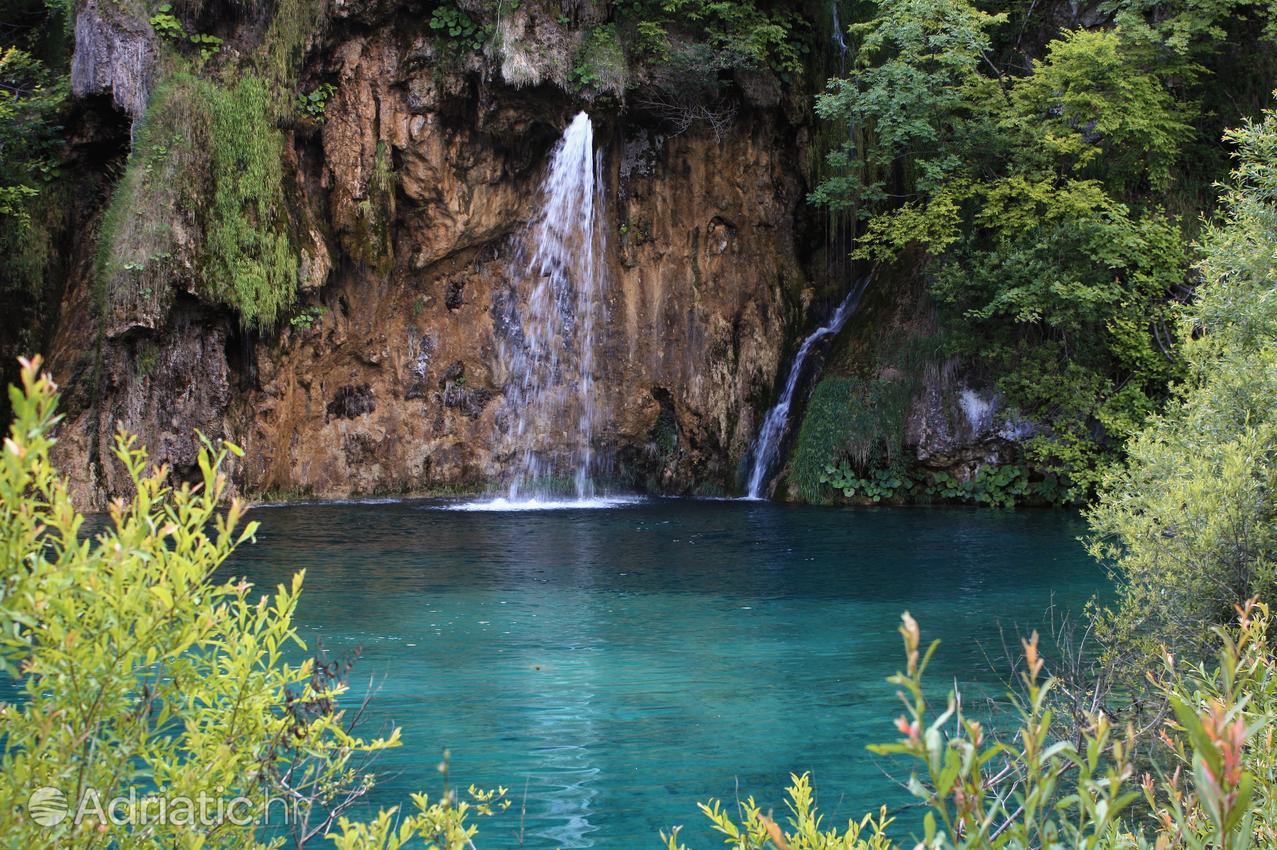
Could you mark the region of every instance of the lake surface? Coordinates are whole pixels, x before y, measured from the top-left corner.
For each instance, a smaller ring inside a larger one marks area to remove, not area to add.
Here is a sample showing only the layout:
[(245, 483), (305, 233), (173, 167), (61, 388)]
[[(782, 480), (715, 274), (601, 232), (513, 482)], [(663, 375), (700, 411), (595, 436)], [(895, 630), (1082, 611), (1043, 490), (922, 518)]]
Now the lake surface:
[(1077, 613), (1106, 580), (1076, 540), (1085, 527), (1072, 513), (931, 508), (849, 509), (781, 506), (762, 502), (654, 500), (603, 510), (466, 513), (437, 502), (307, 505), (258, 509), (259, 541), (237, 553), (230, 571), (271, 587), (300, 567), (308, 570), (297, 622), (308, 641), (318, 634), (332, 654), (363, 647), (351, 684), (380, 680), (368, 732), (391, 721), (403, 727), (404, 747), (382, 758), (373, 805), (407, 804), (409, 790), (440, 791), (440, 752), (449, 748), (452, 784), (507, 785), (515, 803), (507, 813), (480, 821), (479, 848), (526, 846), (531, 849), (659, 847), (657, 830), (685, 823), (684, 839), (698, 849), (720, 846), (694, 805), (711, 796), (729, 801), (752, 794), (783, 811), (781, 792), (790, 771), (812, 771), (830, 825), (905, 796), (882, 772), (908, 773), (902, 764), (870, 755), (864, 745), (892, 739), (899, 706), (885, 679), (900, 666), (899, 614), (907, 608), (920, 621), (925, 639), (943, 640), (930, 679), (940, 700), (957, 675), (968, 703), (1003, 692), (1003, 635), (1014, 646), (1017, 628), (1042, 628), (1049, 606)]

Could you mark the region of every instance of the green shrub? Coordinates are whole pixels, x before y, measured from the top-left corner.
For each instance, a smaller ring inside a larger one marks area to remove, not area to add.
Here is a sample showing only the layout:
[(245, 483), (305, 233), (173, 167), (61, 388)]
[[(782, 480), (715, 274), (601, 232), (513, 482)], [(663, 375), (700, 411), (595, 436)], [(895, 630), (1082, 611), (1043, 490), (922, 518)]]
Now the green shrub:
[[(242, 524), (244, 505), (228, 496), (224, 465), (234, 445), (200, 451), (200, 482), (170, 488), (166, 469), (148, 469), (146, 453), (121, 432), (114, 451), (136, 488), (131, 499), (113, 501), (103, 528), (91, 536), (71, 503), (65, 481), (49, 463), (57, 388), (39, 373), (39, 358), (22, 367), (21, 387), (9, 390), (15, 418), (0, 458), (0, 674), (10, 678), (20, 693), (15, 703), (0, 706), (0, 843), (7, 847), (111, 847), (127, 850), (262, 848), (282, 840), (254, 820), (269, 797), (288, 801), (294, 846), (326, 833), (344, 850), (385, 850), (415, 836), (424, 846), (458, 850), (469, 847), (474, 830), (467, 817), (501, 809), (503, 792), (472, 790), (470, 802), (413, 795), (415, 813), (400, 818), (392, 808), (368, 823), (349, 822), (340, 813), (369, 789), (375, 778), (358, 767), (367, 757), (399, 744), (398, 729), (380, 739), (360, 739), (337, 702), (344, 688), (311, 659), (294, 664), (288, 658), (304, 648), (292, 622), (303, 575), (265, 595), (239, 579), (215, 580), (214, 573), (237, 546), (251, 540), (257, 523)], [(138, 808), (123, 822), (97, 820), (93, 807), (130, 794), (169, 800), (168, 819)], [(202, 804), (183, 819), (180, 806), (209, 798), (223, 802), (245, 797), (250, 810)], [(89, 819), (55, 818), (59, 792)]]
[(324, 83), (309, 92), (302, 92), (298, 93), (297, 112), (300, 117), (309, 121), (313, 124), (321, 124), (325, 122), (326, 109), (328, 101), (336, 91), (336, 86), (330, 83)]
[(172, 40), (184, 40), (187, 34), (182, 24), (172, 12), (172, 4), (163, 4), (157, 7), (155, 14), (150, 17), (149, 22), (156, 35)]
[(150, 17), (149, 22), (156, 34), (172, 42), (179, 43), (188, 43), (197, 47), (201, 61), (206, 61), (220, 50), (222, 39), (214, 35), (202, 33), (188, 34), (180, 21), (173, 13), (172, 4), (162, 4), (157, 9), (155, 14)]
[(901, 471), (885, 468), (872, 469), (865, 477), (858, 476), (849, 461), (843, 460), (836, 464), (827, 464), (820, 478), (821, 484), (826, 484), (841, 492), (844, 497), (851, 498), (860, 497), (874, 502), (889, 501), (898, 497), (907, 498), (914, 489), (917, 483), (913, 476)]
[(433, 10), (429, 23), (429, 27), (444, 36), (449, 47), (455, 51), (460, 52), (481, 50), (490, 35), (489, 30), (475, 21), (465, 12), (453, 6), (440, 6)]
[(628, 69), (615, 24), (593, 27), (587, 34), (580, 47), (569, 76), (570, 82), (580, 91), (608, 92), (619, 95), (624, 93), (628, 78)]
[(678, 29), (702, 42), (712, 50), (714, 69), (727, 69), (739, 67), (770, 68), (787, 77), (801, 74), (806, 51), (807, 21), (797, 12), (782, 8), (765, 9), (753, 0), (626, 0), (618, 5), (618, 18), (634, 27), (639, 37), (637, 52), (647, 52), (659, 58), (661, 42), (669, 30)]
[(664, 25), (660, 21), (644, 20), (636, 22), (632, 42), (634, 51), (642, 57), (659, 62), (668, 59), (670, 54), (670, 42), (669, 35)]
[(1215, 638), (1209, 627), (1224, 623), (1237, 603), (1254, 595), (1270, 600), (1277, 592), (1277, 405), (1277, 305), (1272, 294), (1277, 274), (1277, 113), (1269, 112), (1262, 120), (1229, 134), (1239, 151), (1233, 187), (1227, 196), (1224, 218), (1205, 232), (1203, 274), (1198, 300), (1185, 309), (1180, 331), (1189, 372), (1169, 407), (1128, 444), (1129, 461), (1109, 476), (1089, 517), (1092, 528), (1091, 552), (1110, 568), (1119, 588), (1118, 602), (1111, 610), (1099, 612), (1098, 622), (1114, 659), (1129, 659), (1130, 669), (1139, 670), (1167, 644), (1175, 652), (1198, 656), (1209, 652)]
[(1027, 475), (1022, 467), (1007, 465), (987, 465), (980, 467), (974, 479), (970, 480), (972, 497), (977, 503), (989, 506), (1007, 508), (1013, 507), (1030, 493), (1030, 487)]
[(310, 329), (316, 322), (320, 320), (326, 311), (323, 307), (311, 306), (299, 311), (289, 319), (289, 323), (292, 327), (304, 330)]
[(849, 499), (866, 499), (876, 503), (895, 500), (929, 502), (936, 501), (961, 502), (1008, 509), (1031, 499), (1058, 505), (1063, 501), (1063, 494), (1054, 478), (1048, 476), (1039, 482), (1031, 482), (1028, 470), (1013, 464), (985, 465), (980, 467), (974, 476), (962, 481), (945, 471), (930, 473), (924, 470), (895, 467), (875, 467), (861, 474), (851, 462), (845, 459), (825, 466), (820, 476), (820, 483), (833, 488)]
[(801, 74), (808, 47), (809, 24), (801, 14), (776, 3), (769, 9), (754, 0), (621, 0), (614, 4), (616, 21), (621, 25), (631, 57), (662, 65), (676, 45), (698, 44), (709, 50), (707, 69), (714, 72), (737, 68), (770, 69), (791, 80)]

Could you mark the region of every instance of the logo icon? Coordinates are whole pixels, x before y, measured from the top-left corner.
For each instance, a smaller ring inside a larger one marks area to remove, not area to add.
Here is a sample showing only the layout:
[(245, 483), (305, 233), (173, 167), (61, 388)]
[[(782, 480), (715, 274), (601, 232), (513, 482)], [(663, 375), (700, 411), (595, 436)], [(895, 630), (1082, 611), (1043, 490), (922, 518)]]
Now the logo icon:
[(27, 809), (33, 821), (41, 826), (52, 827), (64, 820), (68, 813), (68, 805), (66, 796), (61, 790), (45, 786), (34, 790), (28, 800)]

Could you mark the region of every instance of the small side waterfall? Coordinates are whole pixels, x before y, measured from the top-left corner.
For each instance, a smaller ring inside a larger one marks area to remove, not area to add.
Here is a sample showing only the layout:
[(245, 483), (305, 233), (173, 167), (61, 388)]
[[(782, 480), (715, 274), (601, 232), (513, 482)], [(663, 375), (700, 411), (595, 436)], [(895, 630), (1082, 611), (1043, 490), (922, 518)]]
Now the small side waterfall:
[(846, 74), (846, 56), (848, 49), (838, 7), (839, 0), (831, 0), (832, 33), (832, 41), (838, 55), (839, 74)]
[(756, 438), (751, 456), (746, 498), (756, 500), (768, 497), (768, 475), (776, 463), (782, 441), (788, 428), (791, 406), (798, 389), (805, 365), (817, 344), (825, 338), (837, 335), (855, 312), (870, 279), (866, 278), (853, 286), (828, 321), (803, 340), (794, 358), (778, 401), (768, 412)]
[(507, 493), (511, 502), (570, 495), (581, 501), (594, 497), (592, 439), (599, 410), (594, 390), (595, 332), (603, 285), (603, 251), (601, 158), (594, 154), (592, 121), (584, 111), (575, 117), (554, 149), (537, 211), (519, 237), (511, 272), (516, 299), (527, 303), (517, 310), (502, 354), (512, 373), (506, 396), (511, 418), (508, 436), (515, 454), (515, 473)]

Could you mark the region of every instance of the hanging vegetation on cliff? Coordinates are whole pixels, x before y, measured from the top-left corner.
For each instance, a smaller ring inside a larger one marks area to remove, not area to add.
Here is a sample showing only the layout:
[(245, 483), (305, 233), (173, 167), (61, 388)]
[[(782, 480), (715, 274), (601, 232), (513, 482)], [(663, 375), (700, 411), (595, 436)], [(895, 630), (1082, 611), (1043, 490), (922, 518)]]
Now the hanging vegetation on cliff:
[[(98, 275), (108, 322), (151, 326), (164, 315), (178, 286), (234, 310), (245, 328), (272, 329), (296, 300), (299, 258), (285, 197), (284, 138), (278, 124), (292, 120), (298, 108), (298, 75), (306, 44), (323, 23), (322, 4), (305, 0), (287, 0), (276, 5), (259, 48), (242, 58), (223, 56), (223, 38), (191, 29), (169, 4), (159, 6), (148, 18), (161, 50), (156, 84), (137, 129), (126, 167), (100, 227)], [(137, 14), (117, 9), (116, 15)]]
[(127, 322), (144, 321), (148, 309), (160, 315), (173, 298), (173, 283), (182, 282), (208, 299), (234, 308), (245, 326), (271, 327), (295, 298), (298, 260), (289, 233), (283, 190), (283, 137), (272, 121), (270, 92), (259, 79), (247, 74), (227, 87), (185, 71), (174, 75), (153, 94), (126, 168), (101, 228), (99, 273), (114, 319)]
[[(825, 119), (856, 130), (830, 158), (836, 174), (818, 187), (812, 199), (831, 208), (855, 210), (864, 221), (857, 257), (893, 261), (906, 249), (923, 249), (931, 297), (939, 304), (948, 353), (982, 365), (1015, 412), (1040, 426), (1024, 446), (1039, 470), (1067, 475), (1074, 497), (1086, 497), (1128, 437), (1159, 407), (1179, 369), (1172, 315), (1195, 281), (1191, 267), (1198, 216), (1214, 203), (1210, 183), (1225, 172), (1225, 149), (1216, 143), (1224, 123), (1257, 111), (1277, 63), (1270, 40), (1267, 8), (1259, 4), (1112, 3), (1059, 28), (1056, 6), (995, 4), (989, 12), (961, 0), (878, 0), (870, 15), (848, 27), (855, 63), (846, 75), (832, 79), (816, 110)], [(1255, 59), (1244, 72), (1233, 64), (1238, 49)]]

